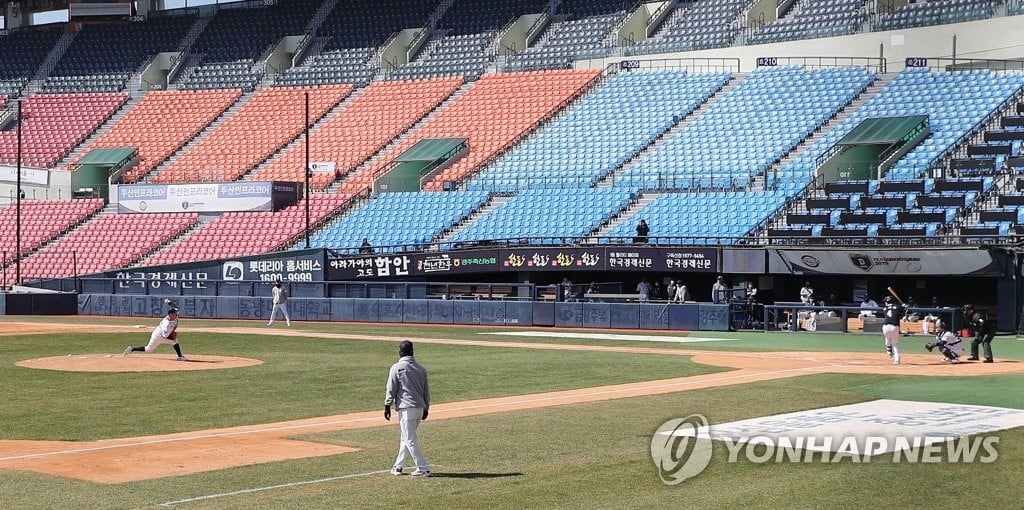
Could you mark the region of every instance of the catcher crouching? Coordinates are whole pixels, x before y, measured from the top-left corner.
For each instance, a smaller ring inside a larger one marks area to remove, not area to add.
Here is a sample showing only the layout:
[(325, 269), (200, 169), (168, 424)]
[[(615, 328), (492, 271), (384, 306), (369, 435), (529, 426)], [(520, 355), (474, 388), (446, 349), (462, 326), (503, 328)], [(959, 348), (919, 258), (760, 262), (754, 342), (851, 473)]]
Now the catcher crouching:
[(936, 340), (925, 344), (925, 348), (931, 353), (936, 347), (943, 356), (942, 362), (955, 364), (959, 363), (963, 352), (962, 340), (951, 331), (942, 320), (936, 322)]

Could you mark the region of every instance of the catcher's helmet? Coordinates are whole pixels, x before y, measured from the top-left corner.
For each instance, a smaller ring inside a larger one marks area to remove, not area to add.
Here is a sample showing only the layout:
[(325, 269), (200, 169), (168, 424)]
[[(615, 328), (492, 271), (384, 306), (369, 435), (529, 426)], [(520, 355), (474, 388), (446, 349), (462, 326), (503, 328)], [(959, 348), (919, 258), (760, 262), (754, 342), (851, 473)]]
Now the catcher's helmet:
[(964, 304), (962, 308), (964, 311), (973, 310), (975, 310), (974, 309), (973, 305), (969, 304)]
[(935, 327), (937, 332), (945, 331), (947, 330), (947, 326), (945, 322), (941, 320), (938, 320)]

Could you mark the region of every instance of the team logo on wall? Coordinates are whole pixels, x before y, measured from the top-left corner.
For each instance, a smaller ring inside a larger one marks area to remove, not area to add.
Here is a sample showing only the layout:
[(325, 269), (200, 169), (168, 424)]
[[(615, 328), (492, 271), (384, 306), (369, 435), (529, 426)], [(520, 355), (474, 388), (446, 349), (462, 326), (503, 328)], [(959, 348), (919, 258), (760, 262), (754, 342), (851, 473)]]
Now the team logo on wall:
[(224, 262), (223, 269), (223, 273), (222, 275), (224, 280), (233, 281), (242, 280), (244, 275), (244, 267), (242, 263), (243, 262), (235, 261)]
[(815, 257), (811, 255), (803, 255), (800, 260), (808, 267), (814, 268), (820, 266), (820, 261)]
[(874, 265), (870, 256), (861, 254), (850, 254), (850, 259), (853, 264), (860, 269), (864, 271), (869, 271)]

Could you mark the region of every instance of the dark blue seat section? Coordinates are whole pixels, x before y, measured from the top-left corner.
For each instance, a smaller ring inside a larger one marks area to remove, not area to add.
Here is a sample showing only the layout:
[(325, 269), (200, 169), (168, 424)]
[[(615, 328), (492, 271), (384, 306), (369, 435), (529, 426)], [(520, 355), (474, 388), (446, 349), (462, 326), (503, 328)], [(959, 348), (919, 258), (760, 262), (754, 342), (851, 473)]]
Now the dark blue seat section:
[(273, 5), (255, 8), (220, 8), (193, 45), (192, 54), (198, 57), (199, 65), (183, 74), (180, 85), (186, 89), (231, 88), (254, 89), (260, 78), (260, 72), (251, 69), (261, 55), (284, 36), (302, 35), (321, 2), (317, 0), (289, 0), (277, 2)]
[(518, 0), (514, 1), (492, 0), (455, 0), (439, 21), (431, 40), (416, 60), (390, 74), (391, 79), (414, 79), (459, 74), (472, 80), (480, 76), (493, 61), (497, 54), (491, 47), (502, 28), (521, 15), (531, 13), (535, 14), (543, 12), (547, 7), (547, 2), (542, 0)]
[(893, 10), (873, 27), (877, 31), (890, 30), (962, 22), (988, 18), (993, 15), (1001, 2), (994, 0), (943, 0), (924, 3), (920, 2), (909, 4)]
[(352, 83), (360, 86), (369, 83), (377, 72), (378, 64), (371, 61), (378, 48), (390, 39), (393, 34), (402, 30), (426, 26), (429, 16), (437, 8), (438, 0), (406, 0), (400, 4), (396, 2), (385, 9), (378, 0), (345, 0), (337, 4), (318, 29), (316, 36), (324, 47), (320, 53), (314, 53), (302, 65), (288, 70), (278, 77), (277, 85), (306, 85), (340, 83)]
[(79, 92), (83, 91), (114, 92), (122, 90), (130, 76), (157, 53), (175, 50), (196, 20), (194, 15), (155, 16), (145, 21), (96, 24), (85, 25), (77, 35), (43, 85), (42, 90), (46, 92)]
[(63, 25), (48, 25), (46, 26), (11, 30), (8, 36), (0, 37), (0, 94), (8, 96), (16, 96), (20, 94), (21, 89), (32, 77), (34, 73), (44, 61), (49, 52), (61, 37)]
[(598, 55), (610, 48), (612, 44), (608, 38), (617, 24), (625, 15), (634, 2), (618, 0), (565, 0), (560, 3), (556, 14), (535, 45), (518, 54), (509, 57), (505, 69), (511, 71), (552, 68), (567, 68), (573, 60), (591, 55)]

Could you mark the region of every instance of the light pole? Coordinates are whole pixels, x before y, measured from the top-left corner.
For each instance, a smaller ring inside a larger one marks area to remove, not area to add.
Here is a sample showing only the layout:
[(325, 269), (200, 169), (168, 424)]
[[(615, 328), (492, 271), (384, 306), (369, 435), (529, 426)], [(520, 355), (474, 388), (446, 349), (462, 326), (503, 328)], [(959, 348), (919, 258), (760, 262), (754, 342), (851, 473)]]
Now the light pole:
[(310, 147), (309, 100), (309, 91), (305, 92), (305, 131), (304, 135), (305, 141), (305, 167), (304, 171), (305, 181), (305, 248), (310, 249), (310, 178), (311, 174), (310, 163)]
[(23, 101), (19, 99), (17, 105), (17, 114), (18, 118), (17, 131), (16, 173), (16, 236), (16, 251), (15, 255), (16, 267), (14, 285), (20, 285), (21, 281), (20, 278), (21, 270), (20, 266), (21, 258), (21, 206), (22, 190), (21, 186), (22, 162), (22, 125), (23, 121), (22, 108)]

